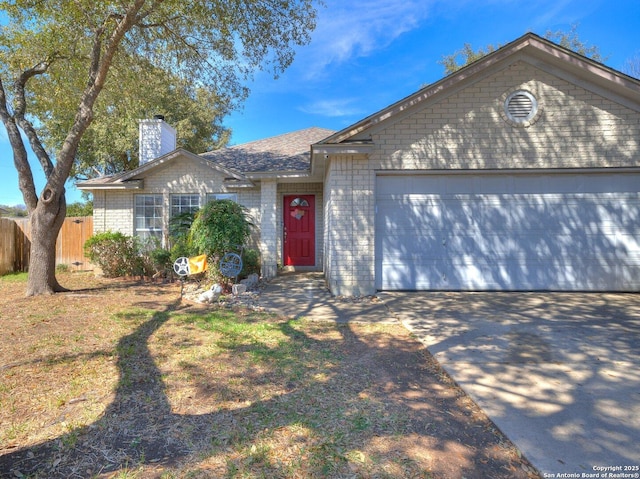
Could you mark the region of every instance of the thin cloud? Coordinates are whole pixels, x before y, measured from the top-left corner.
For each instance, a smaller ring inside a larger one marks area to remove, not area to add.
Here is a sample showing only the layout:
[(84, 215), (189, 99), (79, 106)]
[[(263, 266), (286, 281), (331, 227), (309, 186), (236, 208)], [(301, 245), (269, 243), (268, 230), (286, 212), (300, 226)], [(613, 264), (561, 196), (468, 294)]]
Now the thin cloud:
[(343, 117), (358, 116), (363, 114), (363, 110), (357, 99), (353, 98), (349, 99), (320, 100), (301, 107), (298, 109), (304, 113), (317, 115), (334, 118), (339, 117)]
[(310, 76), (318, 75), (329, 65), (343, 63), (359, 57), (365, 57), (389, 45), (402, 34), (419, 27), (420, 23), (427, 18), (432, 1), (418, 0), (357, 0), (346, 2), (342, 0), (328, 0), (325, 7), (320, 7), (317, 27), (313, 34), (311, 45), (302, 52), (311, 68), (307, 70)]

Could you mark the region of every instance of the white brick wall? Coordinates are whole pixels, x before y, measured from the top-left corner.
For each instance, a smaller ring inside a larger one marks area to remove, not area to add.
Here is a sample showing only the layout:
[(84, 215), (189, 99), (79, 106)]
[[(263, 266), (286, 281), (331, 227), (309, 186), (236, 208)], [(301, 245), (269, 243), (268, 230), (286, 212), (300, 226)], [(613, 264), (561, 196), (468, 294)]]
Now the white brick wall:
[(350, 156), (344, 155), (332, 157), (326, 174), (325, 195), (325, 228), (324, 232), (325, 250), (325, 274), (331, 291), (336, 295), (358, 296), (371, 294), (375, 291), (374, 260), (374, 201), (372, 197), (375, 183), (375, 172), (370, 167), (370, 161), (364, 156)]
[[(202, 162), (186, 158), (178, 158), (165, 166), (152, 170), (149, 175), (144, 178), (144, 188), (135, 190), (122, 190), (94, 191), (94, 233), (106, 231), (118, 231), (128, 235), (134, 235), (134, 209), (135, 195), (142, 194), (162, 194), (164, 207), (164, 231), (165, 239), (168, 234), (168, 227), (170, 200), (171, 194), (200, 194), (202, 205), (206, 200), (206, 195), (212, 193), (237, 193), (239, 203), (246, 207), (254, 223), (259, 226), (260, 218), (260, 192), (258, 188), (228, 190), (223, 186), (224, 174), (219, 173)], [(250, 246), (257, 247), (259, 240), (259, 234), (254, 234)]]
[(122, 190), (94, 191), (94, 233), (106, 231), (119, 231), (128, 235), (134, 235), (134, 214), (135, 194), (162, 194), (164, 207), (164, 237), (168, 236), (168, 224), (170, 211), (170, 199), (172, 194), (199, 194), (203, 205), (207, 194), (230, 192), (238, 194), (238, 202), (247, 208), (250, 219), (254, 226), (253, 233), (249, 242), (249, 247), (260, 249), (262, 255), (263, 273), (271, 277), (276, 275), (278, 264), (282, 264), (282, 226), (283, 196), (291, 194), (314, 194), (316, 198), (316, 261), (317, 269), (321, 269), (323, 262), (323, 243), (321, 233), (323, 229), (323, 185), (319, 183), (295, 183), (277, 184), (275, 180), (271, 181), (265, 180), (256, 187), (228, 190), (223, 186), (224, 174), (218, 173), (204, 163), (187, 158), (178, 158), (165, 166), (154, 169), (144, 178), (144, 188), (136, 190)]
[(262, 277), (266, 278), (272, 278), (276, 276), (277, 272), (277, 238), (278, 234), (277, 219), (277, 183), (275, 179), (272, 180), (263, 180), (261, 183), (261, 221), (260, 226), (261, 240), (260, 244)]
[(172, 151), (176, 148), (177, 132), (172, 126), (160, 119), (145, 119), (140, 121), (139, 125), (140, 157), (140, 164), (144, 164)]
[(132, 209), (133, 199), (133, 192), (126, 190), (114, 190), (110, 191), (98, 191), (94, 192), (94, 233), (105, 232), (107, 231), (120, 232), (127, 235), (133, 235), (133, 213)]
[[(362, 132), (358, 138), (372, 138), (375, 147), (367, 159), (360, 156), (331, 156), (325, 179), (325, 275), (333, 294), (366, 295), (375, 293), (374, 229), (375, 207), (375, 171), (381, 170), (484, 169), (627, 167), (640, 167), (640, 113), (538, 69), (527, 63), (517, 62), (509, 68), (434, 103)], [(529, 127), (512, 127), (501, 115), (506, 94), (516, 89), (526, 89), (536, 96), (543, 110), (538, 120)]]
[[(372, 139), (379, 148), (371, 156), (376, 168), (384, 169), (565, 168), (640, 166), (639, 150), (640, 124), (638, 113), (614, 102), (522, 62), (517, 62), (504, 71), (488, 77), (469, 88), (448, 97), (372, 134)], [(537, 98), (543, 111), (538, 121), (526, 128), (512, 126), (503, 120), (501, 113), (506, 93), (517, 88), (528, 90)]]

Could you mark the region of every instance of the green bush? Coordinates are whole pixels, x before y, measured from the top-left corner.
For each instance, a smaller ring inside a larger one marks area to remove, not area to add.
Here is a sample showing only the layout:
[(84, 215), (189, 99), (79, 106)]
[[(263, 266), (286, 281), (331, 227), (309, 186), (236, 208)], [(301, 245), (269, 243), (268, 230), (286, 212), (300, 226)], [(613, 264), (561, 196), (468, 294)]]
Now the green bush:
[(244, 245), (250, 234), (251, 224), (247, 217), (246, 209), (234, 201), (228, 200), (215, 200), (206, 204), (197, 212), (189, 233), (190, 242), (199, 254), (206, 254), (211, 264), (210, 273), (215, 276), (217, 272), (219, 259), (227, 252), (237, 251), (239, 246)]
[(157, 248), (150, 251), (149, 255), (154, 268), (157, 271), (162, 271), (171, 267), (172, 263), (171, 258), (171, 253), (169, 250), (162, 248)]
[(183, 239), (176, 240), (170, 251), (171, 263), (173, 264), (177, 258), (182, 257), (191, 257), (197, 255), (197, 251), (191, 246), (186, 238), (181, 238)]
[(104, 275), (108, 277), (115, 277), (142, 274), (144, 269), (139, 252), (138, 242), (134, 238), (118, 232), (105, 232), (94, 235), (85, 242), (84, 246), (85, 256), (89, 258), (91, 262), (99, 266), (102, 270)]
[(169, 223), (169, 237), (175, 242), (186, 241), (188, 240), (189, 232), (195, 218), (196, 211), (188, 211), (176, 215), (170, 218)]
[(260, 275), (261, 266), (260, 259), (260, 255), (259, 251), (252, 249), (247, 249), (242, 253), (243, 267), (240, 275), (243, 279), (254, 273)]

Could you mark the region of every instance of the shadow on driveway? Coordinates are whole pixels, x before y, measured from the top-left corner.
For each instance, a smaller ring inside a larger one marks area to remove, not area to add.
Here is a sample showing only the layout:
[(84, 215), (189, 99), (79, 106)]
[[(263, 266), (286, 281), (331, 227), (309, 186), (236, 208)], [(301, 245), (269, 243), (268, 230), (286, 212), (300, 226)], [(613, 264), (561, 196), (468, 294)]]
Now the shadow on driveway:
[(598, 467), (640, 466), (640, 294), (570, 293), (433, 293), (383, 293), (384, 302), (393, 314), (423, 343), (447, 371), (543, 474), (598, 472)]

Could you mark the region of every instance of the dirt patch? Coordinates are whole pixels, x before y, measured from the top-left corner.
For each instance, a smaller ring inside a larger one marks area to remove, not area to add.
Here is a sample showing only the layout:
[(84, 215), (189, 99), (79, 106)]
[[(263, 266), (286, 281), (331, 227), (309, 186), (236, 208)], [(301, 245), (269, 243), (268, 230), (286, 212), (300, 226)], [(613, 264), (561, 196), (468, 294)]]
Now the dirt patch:
[(399, 325), (336, 324), (285, 320), (246, 309), (187, 304), (179, 300), (180, 286), (97, 279), (87, 274), (62, 274), (61, 283), (75, 291), (48, 297), (24, 298), (24, 281), (0, 278), (0, 325), (5, 340), (0, 344), (0, 477), (311, 477), (360, 478), (539, 478), (533, 468), (418, 343)]

